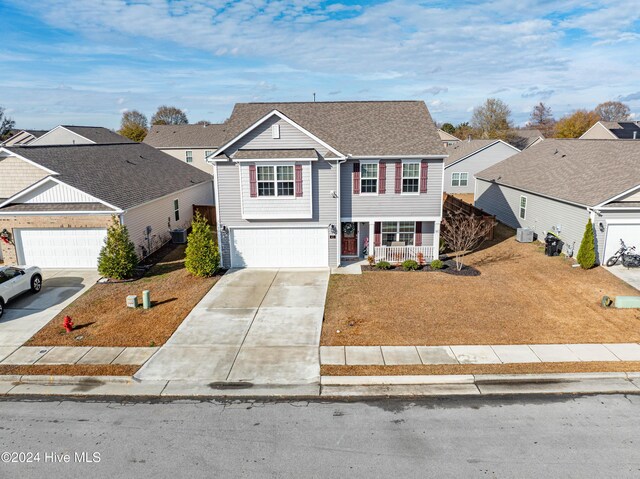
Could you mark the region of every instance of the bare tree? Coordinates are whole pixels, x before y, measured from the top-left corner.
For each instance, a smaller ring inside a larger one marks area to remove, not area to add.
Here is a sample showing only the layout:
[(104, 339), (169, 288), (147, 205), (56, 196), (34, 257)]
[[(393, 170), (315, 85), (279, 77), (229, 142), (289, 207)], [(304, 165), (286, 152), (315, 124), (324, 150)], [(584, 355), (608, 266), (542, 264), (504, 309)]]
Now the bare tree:
[(5, 108), (0, 105), (0, 140), (5, 140), (10, 134), (15, 125), (14, 121), (10, 118), (5, 115)]
[(626, 121), (630, 119), (630, 108), (626, 104), (616, 101), (608, 101), (595, 106), (594, 112), (604, 121)]
[(484, 242), (486, 237), (494, 225), (494, 220), (489, 217), (482, 217), (468, 214), (461, 212), (455, 213), (448, 213), (443, 220), (441, 231), (442, 238), (447, 246), (456, 253), (455, 262), (457, 271), (460, 271), (464, 265), (463, 258), (465, 254), (477, 248)]
[(504, 137), (512, 127), (511, 116), (511, 111), (507, 104), (500, 99), (488, 98), (483, 105), (479, 106), (474, 109), (471, 121), (471, 125), (475, 130), (479, 131), (484, 138), (495, 139)]
[(151, 125), (175, 125), (188, 124), (188, 120), (186, 115), (181, 109), (171, 106), (163, 105), (157, 108), (156, 113), (152, 116), (151, 121)]
[(531, 113), (527, 127), (536, 128), (542, 131), (545, 137), (551, 137), (556, 121), (554, 118), (551, 108), (546, 105), (542, 102), (537, 105), (535, 105)]

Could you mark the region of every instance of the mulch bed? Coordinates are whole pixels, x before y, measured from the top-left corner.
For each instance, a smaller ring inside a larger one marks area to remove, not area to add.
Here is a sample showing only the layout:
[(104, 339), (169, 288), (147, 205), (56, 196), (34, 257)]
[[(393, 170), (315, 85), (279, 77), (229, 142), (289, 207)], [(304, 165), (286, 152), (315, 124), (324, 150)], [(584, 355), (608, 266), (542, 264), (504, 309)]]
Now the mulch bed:
[(131, 376), (141, 367), (138, 365), (0, 365), (0, 375), (55, 375), (78, 376)]
[[(138, 281), (123, 283), (99, 283), (94, 285), (84, 294), (61, 312), (26, 343), (31, 346), (159, 346), (165, 343), (193, 308), (219, 279), (224, 272), (210, 278), (197, 278), (188, 273), (184, 266), (184, 256), (186, 245), (172, 245), (164, 250), (165, 256), (160, 260)], [(137, 295), (140, 299), (143, 289), (151, 292), (152, 308), (148, 310), (127, 308), (126, 303), (126, 295)], [(63, 318), (68, 315), (74, 321), (74, 330), (70, 333), (66, 333), (62, 326)]]
[(321, 375), (326, 376), (380, 376), (403, 375), (449, 375), (472, 374), (520, 374), (553, 373), (609, 372), (623, 372), (640, 371), (640, 361), (635, 362), (588, 362), (542, 363), (480, 364), (436, 365), (409, 365), (387, 366), (347, 366), (321, 365)]
[(600, 267), (589, 270), (572, 267), (573, 261), (562, 257), (546, 257), (539, 243), (525, 244), (516, 242), (512, 231), (499, 226), (496, 230), (496, 240), (484, 244), (481, 250), (465, 256), (464, 263), (483, 273), (475, 277), (454, 276), (450, 274), (393, 274), (331, 275), (329, 283), (321, 341), (322, 345), (417, 345), (600, 343), (640, 342), (640, 310), (603, 308), (600, 303), (603, 296), (636, 296), (640, 292)]
[(443, 262), (443, 268), (439, 269), (434, 269), (427, 265), (421, 266), (416, 270), (404, 270), (401, 265), (392, 265), (392, 268), (386, 270), (378, 268), (374, 266), (366, 265), (361, 265), (361, 271), (369, 273), (375, 272), (379, 273), (398, 272), (407, 273), (430, 272), (441, 272), (457, 276), (478, 276), (482, 273), (472, 266), (464, 265), (460, 271), (457, 271), (454, 260), (448, 260)]

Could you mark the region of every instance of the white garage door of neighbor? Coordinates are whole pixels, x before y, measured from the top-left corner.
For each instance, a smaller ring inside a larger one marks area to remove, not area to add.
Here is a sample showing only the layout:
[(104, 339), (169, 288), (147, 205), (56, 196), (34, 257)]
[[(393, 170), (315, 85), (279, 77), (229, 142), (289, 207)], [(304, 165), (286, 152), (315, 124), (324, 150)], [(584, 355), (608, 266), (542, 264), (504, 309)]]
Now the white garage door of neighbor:
[(18, 252), (18, 259), (21, 264), (34, 265), (43, 268), (97, 268), (97, 260), (106, 236), (106, 229), (18, 229), (16, 233), (16, 245)]
[(607, 229), (607, 234), (605, 254), (605, 261), (612, 256), (620, 247), (620, 240), (622, 239), (628, 247), (635, 246), (640, 253), (640, 219), (637, 224), (608, 224)]
[(327, 228), (281, 228), (259, 229), (235, 228), (230, 232), (231, 252), (231, 263), (233, 268), (244, 267), (328, 267), (328, 233)]

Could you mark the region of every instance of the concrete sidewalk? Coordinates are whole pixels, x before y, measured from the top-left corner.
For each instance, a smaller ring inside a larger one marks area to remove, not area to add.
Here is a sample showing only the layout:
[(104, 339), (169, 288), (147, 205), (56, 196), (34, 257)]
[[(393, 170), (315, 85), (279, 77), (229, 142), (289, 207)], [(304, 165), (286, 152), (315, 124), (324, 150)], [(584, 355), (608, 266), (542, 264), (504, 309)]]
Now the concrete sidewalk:
[(615, 344), (552, 344), (530, 345), (470, 345), (448, 346), (320, 346), (321, 364), (326, 365), (434, 365), (457, 364), (490, 364), (576, 362), (640, 361), (640, 343), (619, 343)]
[(63, 346), (24, 346), (20, 347), (0, 347), (0, 365), (104, 365), (113, 364), (142, 365), (157, 351), (158, 347), (102, 347), (80, 346), (71, 347)]

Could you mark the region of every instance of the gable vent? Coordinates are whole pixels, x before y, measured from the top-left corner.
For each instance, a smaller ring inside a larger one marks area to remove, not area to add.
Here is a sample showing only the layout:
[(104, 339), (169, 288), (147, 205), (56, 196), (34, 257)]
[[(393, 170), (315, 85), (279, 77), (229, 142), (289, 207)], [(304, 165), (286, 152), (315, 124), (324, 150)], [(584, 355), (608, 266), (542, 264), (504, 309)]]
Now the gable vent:
[(276, 124), (271, 126), (272, 139), (280, 139), (280, 125)]

